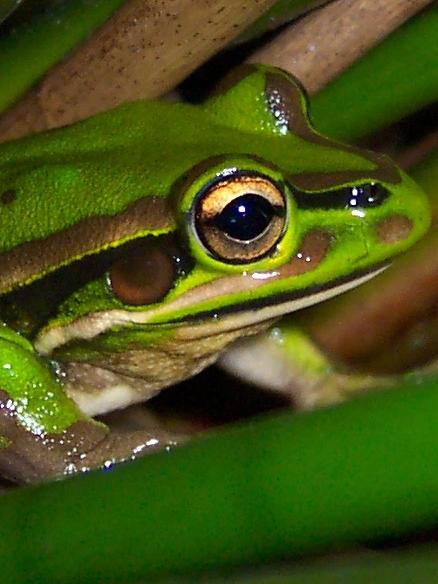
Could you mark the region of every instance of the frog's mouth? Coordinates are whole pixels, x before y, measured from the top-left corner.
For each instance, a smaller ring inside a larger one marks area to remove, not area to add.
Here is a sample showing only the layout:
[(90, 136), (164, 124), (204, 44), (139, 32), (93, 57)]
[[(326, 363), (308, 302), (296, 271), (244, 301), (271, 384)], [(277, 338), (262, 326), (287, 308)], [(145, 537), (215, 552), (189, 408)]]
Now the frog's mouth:
[[(225, 318), (229, 315), (235, 316), (247, 312), (262, 311), (266, 309), (275, 317), (300, 310), (319, 303), (359, 286), (378, 275), (388, 268), (391, 264), (387, 263), (371, 270), (363, 270), (347, 277), (334, 280), (323, 286), (317, 285), (292, 292), (286, 292), (253, 300), (245, 301), (220, 308), (219, 310), (199, 312), (195, 315), (190, 315), (167, 322), (166, 324), (178, 325), (192, 322), (197, 323), (210, 319), (216, 320)], [(277, 306), (279, 313), (277, 314)]]
[(334, 297), (357, 287), (378, 275), (388, 268), (391, 263), (388, 262), (370, 270), (362, 270), (343, 278), (339, 278), (321, 286), (316, 285), (312, 287), (292, 292), (286, 292), (273, 296), (268, 296), (223, 307), (215, 311), (199, 312), (195, 315), (186, 316), (171, 321), (167, 321), (166, 325), (178, 326), (183, 325), (176, 330), (176, 337), (181, 338), (193, 339), (246, 327), (263, 322), (268, 322), (285, 315), (314, 305)]
[(165, 319), (166, 313), (175, 313), (181, 306), (182, 297), (164, 306), (142, 312), (131, 312), (123, 310), (104, 311), (84, 316), (66, 326), (48, 330), (35, 340), (35, 347), (41, 354), (49, 355), (56, 349), (73, 340), (81, 339), (90, 340), (116, 327), (129, 327), (143, 331), (146, 324), (149, 329), (173, 329), (173, 339), (194, 340), (247, 328), (265, 322), (267, 327), (274, 319), (318, 303), (343, 293), (364, 283), (384, 271), (391, 263), (387, 262), (371, 269), (363, 269), (342, 278), (337, 278), (323, 285), (283, 293), (229, 305), (217, 310), (198, 311), (195, 315), (185, 315), (180, 318)]

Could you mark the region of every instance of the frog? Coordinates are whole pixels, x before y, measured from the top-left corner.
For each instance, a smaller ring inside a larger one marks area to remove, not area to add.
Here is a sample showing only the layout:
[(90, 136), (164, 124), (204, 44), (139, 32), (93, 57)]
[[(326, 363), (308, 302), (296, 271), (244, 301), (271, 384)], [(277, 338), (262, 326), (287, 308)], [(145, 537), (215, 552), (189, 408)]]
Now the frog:
[(141, 428), (118, 433), (94, 418), (111, 411), (149, 400), (161, 390), (193, 376), (211, 364), (238, 339), (263, 332), (280, 317), (345, 292), (380, 273), (426, 232), (431, 217), (423, 190), (385, 155), (342, 144), (320, 134), (310, 122), (308, 99), (300, 83), (286, 71), (263, 65), (249, 65), (232, 72), (206, 101), (200, 104), (141, 101), (129, 103), (75, 124), (0, 145), (0, 475), (17, 483), (34, 483), (61, 478), (135, 459), (156, 448), (172, 449), (176, 438), (169, 432)]

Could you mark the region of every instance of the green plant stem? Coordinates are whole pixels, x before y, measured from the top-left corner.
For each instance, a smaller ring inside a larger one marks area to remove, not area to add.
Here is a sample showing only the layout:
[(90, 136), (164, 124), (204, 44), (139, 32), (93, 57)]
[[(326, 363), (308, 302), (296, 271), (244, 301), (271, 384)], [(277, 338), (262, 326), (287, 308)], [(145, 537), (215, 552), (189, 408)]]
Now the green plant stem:
[(5, 582), (59, 583), (132, 582), (159, 576), (260, 562), (324, 550), (336, 545), (395, 535), (435, 524), (438, 519), (438, 383), (437, 379), (419, 385), (366, 396), (337, 407), (299, 415), (289, 413), (252, 422), (191, 443), (172, 452), (161, 453), (105, 473), (95, 473), (55, 484), (19, 490), (3, 496), (0, 508), (0, 540), (8, 543), (0, 548), (2, 575)]
[(311, 103), (312, 118), (319, 131), (339, 139), (349, 141), (356, 140), (396, 121), (425, 106), (438, 100), (438, 69), (437, 65), (438, 45), (438, 6), (434, 3), (432, 7), (411, 19), (314, 97)]
[(262, 34), (296, 18), (301, 15), (314, 8), (329, 2), (331, 0), (279, 0), (244, 32), (237, 40), (246, 41), (254, 38)]
[(62, 59), (68, 51), (72, 49), (98, 26), (104, 23), (113, 12), (127, 0), (66, 0), (54, 3), (46, 10), (37, 12), (31, 19), (5, 29), (0, 37), (0, 112), (6, 109), (44, 74), (46, 70)]
[(411, 173), (412, 177), (418, 182), (427, 193), (431, 204), (433, 217), (438, 217), (438, 148), (436, 148), (429, 156), (416, 166)]
[[(436, 584), (436, 576), (438, 572), (438, 547), (420, 545), (401, 551), (393, 551), (377, 552), (367, 550), (353, 555), (345, 554), (334, 557), (325, 558), (305, 563), (301, 561), (298, 565), (278, 565), (253, 572), (246, 575), (234, 573), (227, 578), (202, 580), (202, 584), (354, 584), (411, 584), (415, 582), (423, 584)], [(188, 579), (180, 583), (190, 583)]]

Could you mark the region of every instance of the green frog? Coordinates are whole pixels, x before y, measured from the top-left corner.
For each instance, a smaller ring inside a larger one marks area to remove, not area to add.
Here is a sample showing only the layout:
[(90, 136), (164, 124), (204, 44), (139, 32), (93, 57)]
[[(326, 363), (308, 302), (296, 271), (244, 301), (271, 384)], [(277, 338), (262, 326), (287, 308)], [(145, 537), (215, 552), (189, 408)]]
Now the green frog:
[(411, 246), (429, 227), (429, 212), (425, 195), (412, 180), (383, 155), (345, 146), (319, 134), (309, 122), (307, 99), (298, 82), (282, 70), (262, 66), (247, 66), (230, 76), (210, 99), (201, 105), (137, 101), (68, 127), (3, 144), (0, 148), (0, 475), (17, 482), (35, 482), (106, 466), (172, 443), (172, 437), (150, 431), (113, 432), (92, 417), (151, 398), (162, 389), (192, 376), (210, 364), (236, 339), (263, 331), (280, 316), (322, 301), (363, 283), (386, 268), (392, 258)]

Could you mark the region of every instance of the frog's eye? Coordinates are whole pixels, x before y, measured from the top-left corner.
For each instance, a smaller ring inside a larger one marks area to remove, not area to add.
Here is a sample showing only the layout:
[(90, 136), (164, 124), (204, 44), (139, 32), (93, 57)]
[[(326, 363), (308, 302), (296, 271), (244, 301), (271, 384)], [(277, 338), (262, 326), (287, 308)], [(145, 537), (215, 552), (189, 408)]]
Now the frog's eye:
[(286, 200), (278, 186), (268, 178), (258, 175), (242, 173), (231, 177), (221, 177), (203, 189), (196, 199), (193, 215), (193, 228), (200, 240), (211, 255), (221, 261), (232, 263), (242, 263), (253, 262), (268, 254), (282, 237), (286, 221)]

